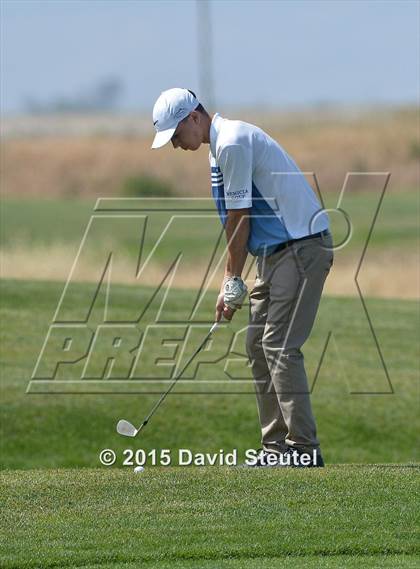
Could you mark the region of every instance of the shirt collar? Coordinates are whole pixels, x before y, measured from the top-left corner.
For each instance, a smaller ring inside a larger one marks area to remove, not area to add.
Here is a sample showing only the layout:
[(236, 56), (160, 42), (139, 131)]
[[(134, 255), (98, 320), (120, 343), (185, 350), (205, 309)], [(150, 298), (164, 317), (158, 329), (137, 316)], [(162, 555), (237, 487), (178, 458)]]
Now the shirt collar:
[(211, 153), (215, 159), (216, 157), (216, 148), (217, 136), (219, 135), (220, 129), (223, 119), (219, 113), (215, 113), (215, 115), (213, 116), (210, 128), (210, 147)]

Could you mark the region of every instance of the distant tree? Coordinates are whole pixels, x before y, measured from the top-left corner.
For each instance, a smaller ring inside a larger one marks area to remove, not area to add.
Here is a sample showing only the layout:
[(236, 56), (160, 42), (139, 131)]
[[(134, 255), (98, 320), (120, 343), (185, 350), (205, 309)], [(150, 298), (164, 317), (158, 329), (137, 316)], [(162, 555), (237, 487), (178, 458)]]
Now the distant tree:
[(72, 96), (58, 96), (46, 102), (39, 101), (31, 97), (26, 97), (23, 104), (24, 108), (27, 112), (35, 114), (44, 113), (61, 113), (76, 112), (81, 113), (88, 112), (111, 111), (116, 109), (123, 90), (123, 85), (120, 79), (116, 77), (110, 77), (100, 81), (91, 89), (88, 92)]
[(101, 110), (108, 110), (115, 109), (123, 90), (122, 82), (116, 77), (106, 79), (99, 83), (95, 91), (92, 102), (96, 109)]

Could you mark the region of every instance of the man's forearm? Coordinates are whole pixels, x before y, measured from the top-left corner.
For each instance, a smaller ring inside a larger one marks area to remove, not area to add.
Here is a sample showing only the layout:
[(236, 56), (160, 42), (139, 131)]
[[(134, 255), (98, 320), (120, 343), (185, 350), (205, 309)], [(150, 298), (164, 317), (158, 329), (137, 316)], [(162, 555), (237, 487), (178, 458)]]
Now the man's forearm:
[(249, 235), (250, 226), (248, 209), (240, 210), (228, 210), (228, 215), (225, 227), (226, 236), (228, 244), (228, 253), (225, 272), (225, 276), (241, 276), (242, 271), (247, 257), (247, 243)]

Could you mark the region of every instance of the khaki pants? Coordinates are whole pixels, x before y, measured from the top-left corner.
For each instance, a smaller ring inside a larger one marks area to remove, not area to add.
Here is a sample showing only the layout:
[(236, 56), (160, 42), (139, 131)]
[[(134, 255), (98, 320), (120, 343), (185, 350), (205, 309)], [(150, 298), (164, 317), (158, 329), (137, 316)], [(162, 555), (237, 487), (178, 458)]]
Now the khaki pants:
[(333, 261), (332, 239), (329, 235), (296, 242), (274, 255), (257, 258), (257, 275), (254, 287), (250, 294), (250, 319), (247, 338), (247, 352), (251, 362), (262, 434), (262, 444), (265, 449), (282, 452), (289, 445), (303, 451), (309, 451), (319, 447), (315, 422), (311, 407), (308, 384), (301, 347), (307, 339), (313, 327), (324, 283)]

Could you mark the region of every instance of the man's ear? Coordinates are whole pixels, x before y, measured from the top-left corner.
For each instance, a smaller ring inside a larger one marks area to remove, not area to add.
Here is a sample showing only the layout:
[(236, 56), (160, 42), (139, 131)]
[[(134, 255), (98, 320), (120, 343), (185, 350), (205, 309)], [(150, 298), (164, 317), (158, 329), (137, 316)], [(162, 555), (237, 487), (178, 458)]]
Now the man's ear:
[(196, 124), (200, 124), (201, 120), (201, 118), (200, 113), (194, 110), (194, 111), (191, 112), (190, 115), (195, 123)]

